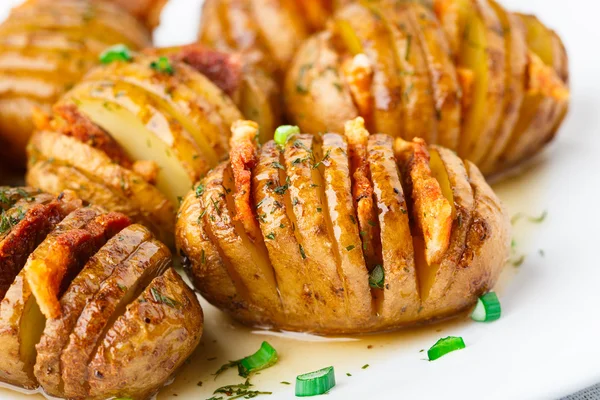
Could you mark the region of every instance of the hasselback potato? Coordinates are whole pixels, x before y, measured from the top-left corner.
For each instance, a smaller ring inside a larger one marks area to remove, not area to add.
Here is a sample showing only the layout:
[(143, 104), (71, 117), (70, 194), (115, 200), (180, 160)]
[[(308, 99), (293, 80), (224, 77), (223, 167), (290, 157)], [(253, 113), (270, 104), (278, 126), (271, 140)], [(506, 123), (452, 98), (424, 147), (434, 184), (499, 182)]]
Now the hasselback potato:
[(25, 146), (34, 128), (31, 117), (33, 109), (40, 109), (47, 112), (59, 97), (73, 86), (90, 68), (98, 63), (98, 56), (106, 47), (119, 43), (125, 44), (136, 50), (151, 45), (151, 31), (123, 9), (109, 1), (83, 0), (30, 0), (13, 9), (8, 19), (0, 25), (0, 158), (17, 169), (25, 166)]
[(177, 245), (187, 270), (195, 286), (207, 300), (239, 320), (250, 325), (324, 334), (373, 332), (387, 330), (451, 316), (473, 305), (479, 296), (492, 288), (508, 258), (510, 237), (507, 213), (474, 164), (460, 159), (450, 150), (437, 146), (428, 146), (420, 139), (409, 142), (383, 134), (369, 135), (360, 117), (345, 125), (345, 136), (333, 132), (320, 135), (294, 134), (283, 145), (270, 141), (259, 148), (253, 138), (257, 128), (253, 122), (242, 121), (234, 123), (230, 159), (208, 173), (183, 200), (177, 224)]
[(313, 32), (323, 29), (334, 8), (349, 0), (206, 0), (203, 4), (199, 37), (199, 42), (218, 50), (241, 52), (247, 60), (260, 64), (269, 71), (280, 73), (286, 69), (299, 45)]
[(200, 177), (227, 155), (230, 125), (244, 114), (264, 124), (260, 140), (266, 141), (278, 122), (277, 108), (273, 106), (275, 87), (267, 76), (251, 66), (245, 66), (236, 55), (228, 55), (194, 45), (180, 48), (149, 50), (144, 54), (126, 54), (125, 58), (94, 69), (56, 104), (51, 115), (38, 115), (37, 122), (39, 131), (34, 134), (28, 148), (29, 157), (27, 179), (29, 185), (55, 194), (70, 188), (81, 198), (114, 211), (119, 211), (148, 226), (165, 243), (172, 244), (176, 209), (179, 201)]
[(138, 399), (148, 398), (160, 389), (197, 346), (202, 333), (203, 315), (196, 296), (171, 266), (171, 255), (168, 248), (154, 238), (148, 229), (140, 225), (133, 225), (127, 216), (85, 204), (70, 192), (65, 192), (57, 197), (27, 188), (0, 187), (0, 381), (29, 390), (40, 388), (50, 396), (78, 399), (88, 398), (103, 399), (116, 397)]
[(502, 171), (532, 156), (553, 138), (567, 111), (569, 94), (568, 85), (569, 75), (566, 51), (559, 37), (534, 17), (508, 12), (493, 0), (435, 0), (430, 7), (415, 1), (382, 1), (358, 1), (337, 10), (326, 30), (306, 40), (296, 54), (287, 72), (284, 92), (287, 112), (291, 120), (307, 132), (341, 131), (345, 121), (359, 115), (364, 118), (369, 129), (410, 140), (415, 136), (449, 148), (479, 166), (485, 175)]

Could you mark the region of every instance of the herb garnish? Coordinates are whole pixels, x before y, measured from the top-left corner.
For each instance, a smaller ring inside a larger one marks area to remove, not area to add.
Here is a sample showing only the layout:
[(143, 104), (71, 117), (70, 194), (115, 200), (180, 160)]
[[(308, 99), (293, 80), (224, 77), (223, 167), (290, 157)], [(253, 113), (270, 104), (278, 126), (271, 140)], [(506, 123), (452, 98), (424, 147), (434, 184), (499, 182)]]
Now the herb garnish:
[(385, 272), (382, 266), (383, 265), (376, 265), (373, 270), (369, 273), (369, 283), (370, 287), (378, 289), (383, 289), (384, 287), (385, 276)]
[(174, 75), (174, 69), (168, 58), (164, 56), (161, 56), (157, 61), (153, 61), (150, 65), (150, 68), (156, 71), (170, 75)]
[(205, 185), (201, 183), (196, 188), (195, 193), (197, 198), (203, 195), (203, 194), (205, 190)]
[(173, 299), (167, 296), (162, 295), (156, 288), (152, 287), (151, 289), (151, 293), (153, 298), (155, 302), (162, 303), (168, 306), (173, 308), (177, 308), (180, 304), (180, 303)]

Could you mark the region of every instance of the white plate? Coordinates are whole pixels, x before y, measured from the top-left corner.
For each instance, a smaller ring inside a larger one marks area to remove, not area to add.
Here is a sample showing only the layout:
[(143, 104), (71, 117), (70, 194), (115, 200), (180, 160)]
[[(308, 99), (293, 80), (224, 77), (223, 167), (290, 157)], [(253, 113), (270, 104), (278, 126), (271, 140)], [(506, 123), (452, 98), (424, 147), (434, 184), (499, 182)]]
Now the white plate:
[[(335, 365), (338, 384), (326, 399), (413, 398), (509, 399), (558, 398), (600, 381), (600, 289), (600, 263), (594, 254), (600, 247), (598, 202), (600, 198), (600, 53), (597, 48), (600, 37), (600, 4), (591, 1), (503, 0), (508, 9), (534, 13), (561, 35), (569, 52), (572, 82), (572, 109), (556, 141), (532, 167), (517, 178), (494, 186), (513, 214), (520, 212), (538, 215), (546, 209), (549, 215), (542, 224), (533, 224), (523, 220), (514, 227), (518, 254), (526, 254), (526, 259), (520, 267), (507, 266), (498, 289), (503, 307), (503, 318), (491, 324), (478, 324), (465, 319), (448, 324), (382, 336), (364, 337), (354, 341), (330, 342), (307, 342), (288, 337), (268, 337), (269, 341), (280, 351), (281, 359), (278, 364), (253, 378), (256, 389), (275, 392), (264, 399), (293, 398), (293, 383), (296, 375), (330, 365)], [(206, 305), (206, 333), (193, 361), (185, 367), (174, 383), (162, 391), (158, 398), (209, 398), (216, 387), (241, 381), (232, 370), (215, 381), (210, 375), (224, 362), (252, 353), (266, 337), (234, 325), (213, 308)], [(156, 34), (156, 43), (163, 45), (190, 42), (196, 37), (200, 0), (172, 0), (165, 10), (163, 24)], [(468, 347), (433, 362), (424, 361), (425, 355), (419, 350), (429, 348), (437, 339), (449, 335), (461, 335)], [(11, 5), (21, 2), (17, 0), (1, 0), (0, 20)], [(12, 392), (1, 390), (0, 397), (20, 397)], [(280, 381), (292, 382), (289, 387)]]

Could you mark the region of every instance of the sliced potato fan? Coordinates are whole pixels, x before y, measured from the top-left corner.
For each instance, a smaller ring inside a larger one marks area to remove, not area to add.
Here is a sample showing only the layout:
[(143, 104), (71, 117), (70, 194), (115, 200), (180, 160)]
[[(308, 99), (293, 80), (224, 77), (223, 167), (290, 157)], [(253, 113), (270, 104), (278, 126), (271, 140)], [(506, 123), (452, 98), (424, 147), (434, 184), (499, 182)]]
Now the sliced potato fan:
[[(241, 64), (236, 57), (195, 45), (160, 49), (151, 49), (142, 54), (135, 54), (123, 49), (111, 49), (108, 54), (122, 59), (113, 61), (93, 70), (55, 105), (49, 116), (38, 112), (35, 119), (39, 130), (29, 144), (28, 183), (55, 193), (68, 187), (82, 198), (113, 211), (123, 212), (134, 220), (150, 227), (159, 238), (170, 245), (172, 240), (174, 209), (193, 184), (225, 156), (229, 148), (230, 125), (243, 116), (236, 102), (247, 112), (258, 116), (263, 128), (273, 127), (279, 120), (278, 109), (274, 103), (275, 88), (269, 77), (250, 65)], [(256, 136), (265, 140), (272, 136), (272, 131), (261, 129), (263, 133)]]
[(559, 37), (534, 17), (509, 12), (494, 0), (454, 0), (377, 2), (359, 0), (335, 9), (325, 30), (311, 37), (301, 46), (287, 71), (284, 88), (286, 111), (290, 119), (304, 131), (314, 134), (329, 131), (341, 132), (344, 122), (360, 115), (370, 130), (411, 141), (414, 137), (449, 148), (479, 166), (486, 176), (502, 172), (538, 153), (556, 134), (568, 110), (568, 62), (564, 46)]
[[(447, 317), (469, 308), (482, 292), (491, 289), (509, 253), (507, 214), (473, 163), (466, 166), (452, 151), (439, 147), (427, 147), (421, 139), (408, 142), (382, 134), (369, 135), (361, 118), (346, 123), (346, 136), (330, 133), (317, 136), (294, 134), (283, 143), (269, 142), (259, 149), (252, 149), (251, 142), (232, 141), (232, 159), (210, 172), (184, 200), (177, 226), (177, 244), (193, 282), (207, 299), (246, 324), (325, 334), (375, 332)], [(244, 225), (240, 210), (253, 216), (260, 226), (260, 236), (254, 238), (254, 224)], [(258, 154), (255, 164), (240, 164), (238, 155)], [(237, 196), (240, 187), (253, 196)], [(233, 287), (222, 288), (224, 282), (233, 282)], [(258, 245), (252, 252), (245, 246)]]
[(103, 2), (60, 0), (56, 1), (33, 0), (13, 9), (10, 15), (0, 26), (0, 138), (2, 158), (19, 167), (24, 166), (26, 143), (35, 128), (31, 118), (35, 109), (50, 111), (50, 107), (62, 94), (68, 90), (92, 67), (97, 64), (99, 55), (105, 48), (118, 43), (124, 43), (134, 50), (150, 45), (150, 32), (134, 18), (113, 5)]
[(86, 206), (69, 191), (57, 197), (27, 188), (0, 188), (1, 221), (11, 221), (8, 233), (0, 237), (0, 268), (3, 282), (11, 282), (0, 304), (0, 381), (29, 390), (40, 389), (47, 395), (64, 398), (150, 398), (159, 390), (198, 345), (202, 331), (203, 315), (196, 296), (171, 267), (171, 253), (165, 245), (156, 240), (148, 229), (140, 225), (133, 225), (124, 214), (104, 211), (97, 206)]

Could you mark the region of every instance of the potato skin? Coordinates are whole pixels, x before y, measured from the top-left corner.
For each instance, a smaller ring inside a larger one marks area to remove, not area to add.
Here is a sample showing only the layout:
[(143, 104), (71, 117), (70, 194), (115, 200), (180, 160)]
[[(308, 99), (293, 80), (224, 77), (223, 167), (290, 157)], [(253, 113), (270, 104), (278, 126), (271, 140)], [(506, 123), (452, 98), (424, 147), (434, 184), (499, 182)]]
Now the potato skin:
[(114, 396), (137, 398), (146, 398), (155, 393), (171, 376), (176, 369), (181, 366), (200, 341), (203, 325), (203, 313), (196, 296), (173, 268), (169, 268), (164, 274), (154, 279), (142, 294), (128, 306), (126, 312), (117, 319), (100, 344), (96, 353), (88, 367), (90, 391), (89, 398), (102, 399)]
[(25, 166), (25, 150), (26, 144), (34, 129), (32, 115), (34, 110), (49, 112), (52, 104), (79, 80), (88, 69), (97, 64), (99, 55), (106, 47), (118, 43), (123, 43), (134, 49), (145, 47), (151, 43), (150, 32), (134, 18), (121, 9), (106, 2), (60, 0), (56, 1), (42, 0), (31, 0), (14, 9), (8, 19), (0, 25), (0, 121), (0, 154), (4, 163), (18, 169)]
[(203, 6), (198, 42), (219, 50), (240, 52), (270, 72), (281, 73), (286, 69), (296, 50), (309, 33), (324, 28), (327, 19), (338, 1), (333, 0), (206, 0)]
[[(323, 144), (305, 134), (293, 136), (280, 151), (272, 141), (261, 147), (258, 165), (253, 171), (253, 205), (262, 229), (268, 258), (276, 274), (282, 308), (277, 303), (265, 310), (265, 303), (238, 288), (229, 302), (223, 282), (236, 279), (249, 266), (245, 258), (231, 252), (223, 259), (221, 246), (231, 246), (218, 238), (206, 227), (212, 218), (218, 219), (232, 212), (231, 204), (219, 202), (220, 217), (215, 216), (206, 188), (213, 182), (227, 182), (227, 162), (210, 172), (185, 199), (181, 207), (176, 240), (185, 263), (192, 266), (186, 270), (199, 291), (211, 302), (245, 324), (321, 334), (366, 333), (395, 329), (449, 317), (473, 305), (479, 295), (492, 288), (508, 257), (510, 225), (506, 211), (473, 164), (464, 162), (449, 150), (433, 146), (438, 161), (430, 166), (435, 180), (429, 185), (439, 185), (438, 196), (448, 188), (451, 197), (445, 201), (452, 202), (452, 228), (448, 244), (441, 256), (428, 296), (420, 294), (419, 280), (427, 267), (418, 245), (412, 246), (423, 234), (415, 227), (420, 223), (432, 223), (414, 212), (414, 190), (425, 190), (411, 180), (410, 169), (415, 165), (396, 155), (391, 136), (377, 134), (368, 138), (368, 162), (378, 220), (369, 222), (380, 227), (381, 239), (361, 235), (358, 243), (348, 243), (357, 220), (355, 203), (342, 200), (351, 199), (354, 177), (350, 176), (351, 184), (343, 184), (337, 169), (350, 162), (341, 136), (330, 133), (323, 136)], [(358, 290), (368, 284), (368, 271), (362, 247), (367, 240), (378, 240), (385, 277), (382, 289)], [(311, 261), (328, 259), (315, 270)], [(347, 301), (355, 302), (347, 313)], [(203, 223), (198, 223), (198, 214), (203, 216)]]
[[(555, 70), (550, 80), (560, 88), (560, 93), (529, 94), (530, 84), (537, 78), (526, 72), (531, 64), (528, 52), (538, 53), (539, 43), (526, 43), (520, 15), (505, 10), (493, 0), (436, 0), (429, 4), (410, 2), (371, 2), (361, 1), (336, 9), (326, 29), (309, 37), (300, 47), (286, 72), (284, 90), (287, 117), (305, 132), (315, 134), (326, 131), (342, 131), (344, 121), (359, 115), (365, 119), (370, 129), (409, 140), (416, 136), (458, 152), (461, 157), (473, 160), (487, 177), (504, 171), (540, 152), (555, 135), (568, 111), (568, 72), (566, 52), (558, 36), (542, 25), (531, 38), (544, 37), (552, 54), (541, 59)], [(367, 62), (371, 77), (359, 95), (352, 87), (356, 75), (343, 67), (359, 57)], [(394, 113), (393, 124), (385, 124), (385, 114)], [(361, 107), (365, 98), (370, 98), (371, 107)]]
[[(106, 212), (96, 206), (82, 207), (82, 202), (67, 191), (58, 197), (29, 188), (0, 188), (0, 209), (3, 221), (11, 221), (0, 226), (0, 269), (5, 275), (1, 278), (7, 281), (16, 269), (10, 286), (0, 305), (0, 381), (31, 390), (41, 387), (47, 394), (58, 397), (103, 399), (119, 396), (140, 399), (150, 398), (162, 387), (198, 345), (202, 333), (203, 313), (195, 294), (171, 266), (170, 251), (153, 237), (148, 229), (140, 225), (129, 225), (129, 219), (122, 214)], [(46, 320), (38, 305), (47, 299), (46, 294), (40, 291), (35, 279), (53, 280), (63, 278), (62, 285), (55, 294), (60, 300), (61, 315)], [(85, 377), (75, 392), (67, 393), (62, 389), (70, 389), (68, 368), (79, 368)], [(67, 348), (85, 356), (65, 366), (59, 364)], [(78, 329), (84, 336), (82, 346), (74, 347), (72, 335)], [(46, 264), (45, 270), (31, 267), (42, 259)], [(27, 263), (23, 267), (14, 252), (20, 252)], [(67, 270), (62, 273), (57, 263), (63, 263)], [(83, 359), (89, 351), (90, 363)]]

